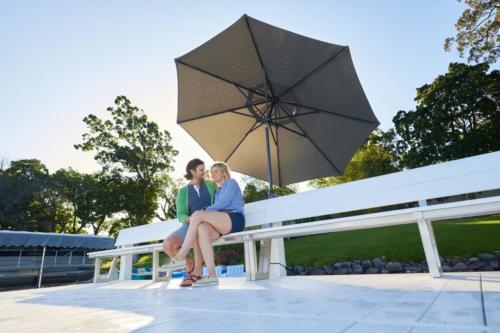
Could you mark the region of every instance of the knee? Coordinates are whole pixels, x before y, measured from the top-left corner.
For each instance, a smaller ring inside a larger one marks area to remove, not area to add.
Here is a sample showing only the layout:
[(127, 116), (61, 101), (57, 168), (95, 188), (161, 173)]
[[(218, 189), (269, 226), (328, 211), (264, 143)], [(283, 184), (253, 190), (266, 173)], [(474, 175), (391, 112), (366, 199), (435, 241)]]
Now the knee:
[(198, 232), (208, 232), (209, 228), (209, 225), (206, 223), (200, 223), (198, 227)]
[(171, 241), (167, 239), (163, 243), (163, 249), (166, 254), (170, 256), (175, 256), (176, 252), (176, 248), (175, 244)]
[(196, 223), (200, 223), (201, 219), (202, 221), (203, 212), (201, 211), (197, 211), (193, 213), (190, 218), (190, 222), (191, 224)]

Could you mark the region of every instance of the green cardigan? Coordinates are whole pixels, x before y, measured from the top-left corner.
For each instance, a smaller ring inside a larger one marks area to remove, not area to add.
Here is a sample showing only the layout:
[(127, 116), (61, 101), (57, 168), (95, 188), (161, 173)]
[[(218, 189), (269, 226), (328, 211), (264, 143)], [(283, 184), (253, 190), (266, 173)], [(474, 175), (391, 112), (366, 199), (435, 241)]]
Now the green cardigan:
[[(185, 223), (186, 218), (189, 217), (188, 198), (188, 185), (187, 185), (179, 189), (177, 197), (177, 218), (181, 223)], [(216, 186), (214, 182), (210, 180), (205, 180), (205, 185), (206, 185), (210, 195), (210, 201), (213, 205), (216, 190)]]

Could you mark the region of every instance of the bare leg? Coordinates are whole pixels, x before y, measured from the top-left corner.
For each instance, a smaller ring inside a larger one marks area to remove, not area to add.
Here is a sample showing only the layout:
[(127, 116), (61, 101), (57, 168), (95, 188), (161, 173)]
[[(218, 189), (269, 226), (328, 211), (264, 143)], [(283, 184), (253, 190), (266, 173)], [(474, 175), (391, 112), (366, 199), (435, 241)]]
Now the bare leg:
[[(172, 234), (165, 239), (163, 243), (163, 249), (164, 251), (169, 257), (174, 258), (180, 249), (182, 245), (183, 242), (181, 238), (174, 234)], [(185, 257), (186, 263), (186, 268), (188, 272), (193, 270), (194, 266), (194, 264), (192, 260), (186, 255)], [(202, 255), (199, 254), (200, 261), (202, 259)], [(195, 254), (195, 264), (197, 259), (196, 256), (196, 252)], [(201, 261), (200, 263), (200, 272), (201, 270)]]
[(204, 222), (209, 224), (217, 231), (221, 234), (226, 234), (230, 232), (232, 226), (230, 218), (228, 214), (223, 212), (207, 211), (196, 211), (190, 218), (190, 225), (185, 239), (183, 243), (181, 248), (175, 257), (176, 260), (181, 260), (185, 257), (189, 250), (193, 245), (197, 237), (198, 228), (200, 223)]
[(206, 223), (201, 223), (198, 228), (198, 237), (199, 245), (201, 249), (205, 263), (207, 267), (208, 275), (210, 277), (216, 277), (214, 257), (214, 253), (213, 249), (212, 242), (220, 237), (220, 234), (210, 224)]
[(194, 257), (194, 266), (192, 270), (194, 275), (200, 276), (201, 274), (203, 261), (203, 257), (202, 252), (199, 245), (199, 239), (197, 238), (194, 243), (193, 247)]

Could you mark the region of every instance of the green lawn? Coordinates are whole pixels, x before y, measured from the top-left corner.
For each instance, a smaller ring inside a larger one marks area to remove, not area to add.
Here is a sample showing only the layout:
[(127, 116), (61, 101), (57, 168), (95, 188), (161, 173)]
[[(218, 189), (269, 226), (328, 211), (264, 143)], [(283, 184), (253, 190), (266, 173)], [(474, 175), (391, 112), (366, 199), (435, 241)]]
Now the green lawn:
[[(405, 261), (409, 260), (420, 261), (425, 259), (417, 224), (399, 226), (340, 232), (320, 235), (303, 237), (287, 240), (285, 244), (287, 265), (300, 265), (310, 267), (319, 267), (332, 262), (361, 259), (372, 259), (376, 257), (384, 256), (389, 260)], [(495, 216), (458, 220), (435, 222), (433, 224), (439, 251), (441, 256), (474, 256), (481, 252), (487, 252), (500, 251), (500, 214)]]

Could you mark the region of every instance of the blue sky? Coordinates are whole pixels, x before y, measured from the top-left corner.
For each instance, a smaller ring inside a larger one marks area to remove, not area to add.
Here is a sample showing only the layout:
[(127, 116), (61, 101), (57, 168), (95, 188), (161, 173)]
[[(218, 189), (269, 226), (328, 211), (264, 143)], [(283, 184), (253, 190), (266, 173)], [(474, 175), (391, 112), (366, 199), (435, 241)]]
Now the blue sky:
[(51, 171), (70, 166), (87, 173), (98, 169), (92, 154), (74, 150), (73, 144), (78, 143), (86, 129), (81, 119), (90, 113), (105, 117), (105, 109), (112, 104), (115, 96), (125, 94), (163, 128), (171, 131), (174, 146), (180, 151), (176, 164), (175, 176), (180, 176), (185, 163), (194, 156), (212, 162), (207, 154), (175, 123), (177, 106), (177, 82), (174, 59), (196, 47), (223, 30), (245, 13), (264, 22), (311, 37), (337, 44), (349, 45), (357, 72), (372, 107), (384, 130), (392, 126), (392, 118), (399, 110), (414, 109), (415, 89), (447, 71), (449, 62), (462, 61), (455, 52), (443, 52), (443, 42), (446, 37), (454, 35), (454, 24), (465, 6), (453, 0), (301, 1), (121, 1), (1, 1), (0, 9), (0, 159), (39, 158)]

